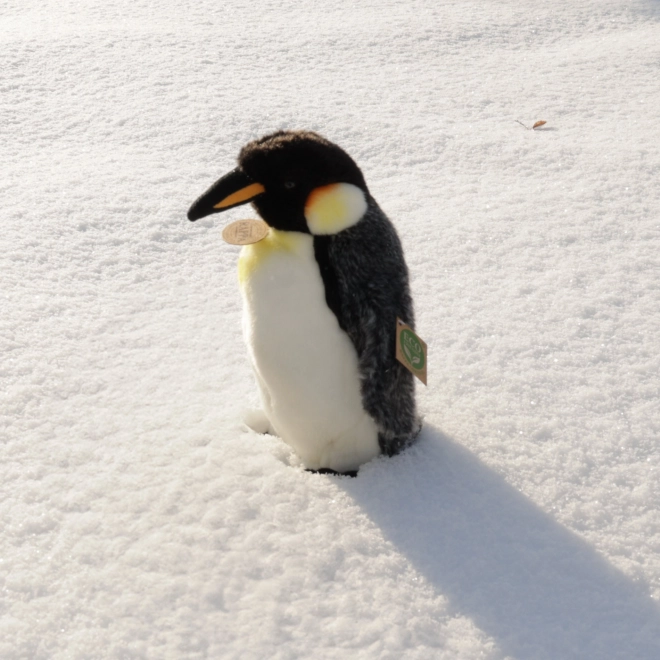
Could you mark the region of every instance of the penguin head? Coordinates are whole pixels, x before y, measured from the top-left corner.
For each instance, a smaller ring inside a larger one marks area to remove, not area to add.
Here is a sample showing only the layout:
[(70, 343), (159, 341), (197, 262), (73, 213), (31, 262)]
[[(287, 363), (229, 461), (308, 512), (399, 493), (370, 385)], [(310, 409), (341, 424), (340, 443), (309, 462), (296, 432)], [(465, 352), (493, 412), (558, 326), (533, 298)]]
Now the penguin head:
[(323, 235), (334, 234), (353, 225), (361, 219), (367, 210), (368, 190), (362, 173), (351, 157), (339, 147), (316, 133), (305, 131), (280, 131), (246, 144), (238, 156), (238, 167), (220, 179), (190, 206), (188, 217), (191, 221), (250, 202), (265, 222), (274, 229)]

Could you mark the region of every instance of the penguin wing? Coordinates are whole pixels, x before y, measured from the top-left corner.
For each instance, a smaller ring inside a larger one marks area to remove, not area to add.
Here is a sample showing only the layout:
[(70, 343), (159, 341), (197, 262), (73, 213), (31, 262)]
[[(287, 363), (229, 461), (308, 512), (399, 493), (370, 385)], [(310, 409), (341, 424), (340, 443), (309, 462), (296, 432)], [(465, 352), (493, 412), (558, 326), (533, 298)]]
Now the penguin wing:
[(413, 375), (395, 359), (396, 325), (397, 316), (414, 328), (414, 316), (408, 281), (408, 274), (400, 241), (393, 226), (374, 201), (370, 200), (366, 214), (357, 224), (337, 234), (326, 236), (316, 236), (314, 240), (315, 254), (325, 286), (326, 302), (337, 318), (340, 326), (348, 335), (357, 351), (361, 383), (362, 404), (377, 424), (381, 451), (388, 455), (396, 454), (412, 442), (420, 429), (420, 422), (416, 414)]

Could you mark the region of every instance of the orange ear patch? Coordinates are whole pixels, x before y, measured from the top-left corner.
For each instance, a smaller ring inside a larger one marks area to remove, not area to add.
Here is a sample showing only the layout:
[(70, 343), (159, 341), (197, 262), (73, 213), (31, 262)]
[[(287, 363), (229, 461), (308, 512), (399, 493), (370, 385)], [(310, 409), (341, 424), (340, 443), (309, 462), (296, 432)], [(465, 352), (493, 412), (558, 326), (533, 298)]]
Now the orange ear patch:
[(305, 206), (305, 217), (311, 233), (315, 235), (327, 235), (337, 233), (353, 225), (361, 219), (367, 210), (367, 202), (363, 191), (356, 186), (346, 183), (336, 183), (314, 189), (308, 197)]

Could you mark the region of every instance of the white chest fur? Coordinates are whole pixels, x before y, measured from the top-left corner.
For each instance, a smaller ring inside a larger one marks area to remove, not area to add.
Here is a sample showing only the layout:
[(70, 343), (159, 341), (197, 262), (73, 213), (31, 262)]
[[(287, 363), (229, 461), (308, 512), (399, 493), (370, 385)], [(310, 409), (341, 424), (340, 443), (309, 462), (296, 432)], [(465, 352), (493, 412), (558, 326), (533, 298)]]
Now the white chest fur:
[(269, 235), (258, 243), (243, 248), (239, 262), (239, 278), (244, 299), (244, 334), (261, 392), (264, 409), (275, 432), (296, 451), (308, 469), (328, 467), (338, 471), (352, 470), (379, 454), (376, 424), (362, 407), (356, 351), (349, 338), (341, 329), (335, 316), (326, 304), (323, 282), (314, 256), (313, 237), (297, 232), (282, 232), (271, 229)]

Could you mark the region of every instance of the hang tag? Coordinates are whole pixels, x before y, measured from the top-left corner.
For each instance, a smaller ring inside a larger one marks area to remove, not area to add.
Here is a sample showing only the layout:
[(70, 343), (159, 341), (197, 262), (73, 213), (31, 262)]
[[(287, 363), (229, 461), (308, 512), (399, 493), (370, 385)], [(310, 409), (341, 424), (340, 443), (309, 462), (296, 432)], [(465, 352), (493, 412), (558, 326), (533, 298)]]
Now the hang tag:
[(397, 318), (396, 337), (396, 359), (400, 362), (419, 379), (422, 383), (427, 384), (427, 346), (408, 325), (404, 323), (401, 319)]
[(269, 231), (269, 227), (263, 220), (249, 219), (243, 219), (234, 222), (225, 227), (222, 232), (223, 241), (233, 245), (246, 245), (256, 243), (265, 238)]

